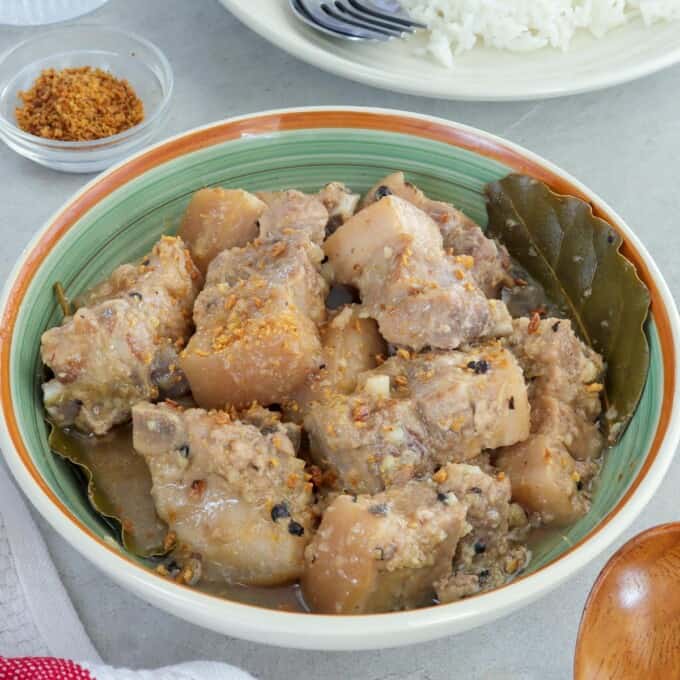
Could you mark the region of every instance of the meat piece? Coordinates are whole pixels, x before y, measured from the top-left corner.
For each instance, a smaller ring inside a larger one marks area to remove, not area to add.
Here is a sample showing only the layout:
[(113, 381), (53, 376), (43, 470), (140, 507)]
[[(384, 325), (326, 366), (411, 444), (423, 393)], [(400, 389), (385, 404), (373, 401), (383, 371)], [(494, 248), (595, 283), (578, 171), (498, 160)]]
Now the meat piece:
[(573, 459), (564, 448), (549, 435), (538, 433), (532, 435), (528, 440), (500, 452), (496, 460), (497, 466), (507, 474), (511, 481), (513, 498), (530, 512), (536, 513), (545, 524), (567, 525), (573, 522), (587, 512), (589, 504), (584, 494), (579, 492), (579, 480)]
[(186, 383), (178, 365), (176, 348), (183, 346), (191, 331), (191, 309), (201, 283), (201, 278), (181, 240), (164, 236), (139, 265), (122, 265), (107, 279), (77, 300), (80, 306), (73, 316), (65, 318), (61, 325), (45, 332), (42, 337), (41, 353), (43, 362), (54, 372), (54, 378), (43, 385), (45, 407), (53, 422), (62, 427), (74, 425), (85, 432), (104, 434), (112, 427), (129, 419), (131, 407), (138, 401), (157, 399), (161, 390), (174, 397), (184, 392)]
[(322, 329), (321, 333), (324, 350), (325, 376), (331, 389), (345, 393), (349, 393), (355, 389), (359, 374), (376, 367), (378, 355), (386, 356), (387, 350), (386, 344), (379, 334), (377, 326), (373, 319), (361, 317), (361, 305), (348, 305), (337, 311)]
[(439, 256), (425, 253), (410, 258), (406, 249), (391, 262), (389, 272), (382, 272), (378, 267), (370, 269), (363, 277), (362, 293), (364, 305), (378, 321), (382, 335), (391, 342), (418, 350), (427, 347), (453, 349), (466, 342), (495, 337), (509, 333), (511, 326), (510, 317), (503, 302), (488, 299), (473, 285), (465, 268)]
[(437, 254), (442, 252), (442, 239), (436, 224), (424, 213), (406, 201), (393, 197), (387, 197), (356, 214), (329, 238), (324, 245), (325, 252), (331, 262), (336, 279), (341, 283), (352, 284), (359, 281), (364, 271), (375, 264), (385, 269), (383, 261), (391, 261), (393, 255), (401, 253), (408, 245), (411, 254), (422, 251)]
[(155, 354), (150, 367), (150, 378), (153, 385), (158, 388), (158, 398), (163, 399), (173, 399), (188, 398), (190, 388), (186, 376), (179, 367), (179, 356), (177, 347), (173, 344), (163, 344)]
[(359, 376), (357, 389), (350, 395), (335, 394), (312, 405), (304, 421), (310, 440), (310, 452), (315, 463), (334, 472), (340, 489), (363, 493), (372, 493), (420, 474), (430, 473), (439, 465), (467, 460), (478, 456), (483, 450), (506, 446), (526, 439), (529, 434), (529, 407), (522, 372), (512, 354), (495, 343), (462, 351), (431, 353), (411, 356), (403, 350), (380, 366)]
[(499, 298), (504, 287), (510, 288), (515, 286), (515, 280), (511, 273), (511, 262), (510, 257), (505, 247), (493, 239), (487, 238), (481, 228), (476, 225), (471, 227), (458, 223), (454, 219), (449, 223), (438, 221), (443, 232), (444, 246), (456, 261), (470, 261), (472, 277), (482, 291), (490, 298)]
[(335, 311), (329, 320), (320, 329), (321, 340), (323, 349), (323, 367), (316, 373), (311, 375), (302, 387), (293, 394), (291, 399), (285, 403), (285, 412), (288, 418), (297, 422), (301, 422), (313, 402), (317, 401), (334, 393), (349, 394), (356, 388), (358, 375), (377, 366), (377, 357), (386, 354), (387, 348), (373, 319), (360, 317), (361, 307), (357, 305), (347, 305)]
[(321, 244), (325, 238), (326, 226), (329, 220), (329, 213), (325, 206), (319, 198), (305, 194), (296, 190), (259, 195), (267, 199), (267, 208), (260, 218), (260, 236), (264, 238), (289, 235), (294, 232), (300, 232), (316, 244)]
[(522, 372), (511, 353), (492, 343), (463, 351), (414, 357), (410, 360), (388, 360), (378, 371), (389, 372), (397, 385), (400, 374), (407, 377), (407, 388), (428, 432), (428, 448), (437, 450), (435, 464), (471, 459), (483, 451), (526, 439), (529, 433), (529, 407)]
[(510, 316), (502, 302), (487, 299), (471, 278), (466, 263), (458, 263), (444, 254), (441, 236), (436, 224), (422, 211), (400, 198), (388, 196), (358, 213), (337, 230), (325, 243), (324, 248), (337, 282), (358, 286), (365, 309), (378, 321), (382, 335), (390, 342), (419, 350), (426, 346), (452, 350), (465, 342), (507, 334), (512, 330)]
[(264, 434), (271, 434), (283, 428), (283, 430), (293, 446), (295, 453), (299, 454), (301, 443), (301, 429), (297, 424), (290, 422), (283, 422), (281, 418), (281, 413), (253, 404), (246, 410), (241, 410), (238, 414), (238, 418), (242, 423), (253, 425)]
[(465, 228), (472, 228), (477, 226), (475, 222), (469, 218), (461, 211), (456, 209), (450, 204), (430, 199), (414, 184), (406, 180), (404, 173), (399, 171), (387, 176), (378, 181), (366, 194), (361, 203), (361, 210), (389, 195), (397, 196), (426, 212), (438, 223), (445, 220), (436, 219), (450, 212), (452, 221), (454, 220)]
[[(441, 469), (436, 475), (440, 480), (439, 491), (445, 496), (444, 503), (453, 497), (467, 506), (466, 520), (472, 529), (458, 543), (451, 572), (436, 585), (439, 602), (451, 602), (470, 595), (496, 588), (504, 584), (526, 565), (529, 551), (517, 540), (524, 537), (516, 525), (518, 521), (528, 530), (526, 518), (518, 507), (510, 503), (511, 489), (507, 476), (488, 474), (476, 466), (464, 464), (453, 464)], [(519, 509), (519, 521), (516, 515)]]
[(224, 295), (224, 285), (231, 287), (238, 286), (244, 281), (249, 282), (247, 287), (259, 291), (259, 297), (265, 297), (270, 289), (287, 289), (294, 298), (296, 305), (317, 324), (324, 323), (326, 316), (324, 301), (328, 293), (328, 285), (318, 273), (323, 254), (320, 248), (301, 235), (295, 235), (281, 239), (259, 239), (243, 248), (236, 248), (224, 251), (211, 263), (206, 280), (206, 289), (215, 287)]
[(406, 180), (403, 172), (396, 172), (380, 180), (365, 196), (362, 208), (387, 195), (395, 195), (413, 204), (428, 214), (438, 225), (442, 235), (444, 247), (453, 251), (453, 255), (472, 257), (471, 273), (478, 286), (488, 297), (497, 297), (502, 287), (512, 285), (513, 280), (509, 273), (510, 269), (510, 259), (506, 249), (494, 240), (486, 237), (480, 227), (462, 212), (450, 204), (427, 198), (419, 188)]
[(333, 233), (336, 229), (353, 216), (359, 203), (360, 195), (352, 193), (350, 189), (340, 182), (331, 182), (323, 187), (318, 193), (317, 196), (327, 209), (329, 216), (327, 227), (327, 233)]
[[(391, 484), (404, 483), (416, 475), (426, 473), (431, 465), (426, 447), (427, 433), (410, 401), (377, 397), (360, 389), (352, 395), (337, 394), (321, 402), (312, 402), (304, 419), (304, 427), (310, 439), (310, 459), (334, 478), (338, 490), (356, 493), (377, 493)], [(390, 378), (383, 376), (388, 384)]]
[(513, 319), (513, 332), (507, 339), (507, 344), (523, 368), (526, 378), (531, 384), (531, 394), (554, 396), (591, 420), (595, 420), (601, 410), (600, 393), (603, 386), (597, 382), (604, 370), (603, 358), (580, 340), (574, 332), (570, 321), (566, 319), (546, 318), (537, 323), (527, 318)]
[[(531, 430), (535, 433), (539, 432), (550, 434), (553, 439), (559, 442), (576, 461), (590, 461), (600, 455), (605, 441), (594, 416), (587, 416), (582, 412), (557, 397), (538, 392), (534, 388), (531, 398)], [(589, 400), (594, 394), (589, 394)], [(600, 407), (598, 398), (597, 407)]]
[(256, 237), (259, 232), (258, 220), (266, 208), (266, 204), (254, 195), (240, 189), (227, 189), (217, 187), (201, 189), (193, 195), (185, 213), (179, 233), (188, 245), (195, 263), (204, 274), (213, 258), (226, 249), (245, 245)]
[(43, 384), (44, 403), (50, 418), (59, 426), (75, 425), (83, 431), (104, 434), (114, 425), (124, 422), (129, 418), (131, 406), (137, 401), (158, 398), (158, 388), (151, 383), (150, 366), (159, 345), (152, 330), (131, 303), (120, 299), (80, 309), (60, 326), (49, 330), (42, 337), (41, 353), (43, 362), (53, 370), (55, 378)]
[(434, 482), (429, 480), (411, 482), (375, 495), (339, 496), (327, 507), (318, 531), (306, 550), (302, 586), (305, 600), (313, 611), (328, 614), (361, 614), (392, 611), (420, 606), (432, 602), (435, 583), (451, 570), (451, 563), (459, 538), (469, 530), (465, 520), (466, 508), (452, 496), (445, 504), (438, 499), (438, 489)]
[(321, 346), (315, 324), (295, 306), (294, 297), (287, 291), (273, 290), (265, 300), (251, 296), (245, 288), (240, 286), (229, 289), (236, 302), (229, 310), (223, 309), (230, 297), (221, 298), (214, 312), (205, 304), (201, 307), (208, 313), (196, 311), (197, 331), (180, 358), (180, 365), (187, 377), (197, 403), (206, 408), (218, 408), (227, 405), (244, 406), (254, 401), (267, 405), (283, 401), (306, 380), (309, 374), (318, 369), (322, 361)]
[(301, 236), (288, 240), (256, 241), (244, 248), (225, 251), (210, 264), (206, 287), (198, 297), (194, 311), (196, 331), (180, 359), (180, 364), (188, 379), (195, 399), (203, 408), (218, 408), (227, 405), (244, 406), (256, 401), (265, 404), (279, 403), (291, 396), (322, 363), (321, 345), (316, 324), (325, 318), (324, 301), (328, 288), (311, 259), (317, 251)]
[(511, 478), (514, 499), (530, 512), (536, 513), (544, 524), (564, 525), (570, 523), (587, 512), (589, 505), (587, 482), (599, 468), (596, 459), (602, 451), (604, 441), (596, 422), (601, 410), (600, 393), (603, 385), (599, 381), (603, 371), (603, 362), (600, 356), (576, 337), (568, 320), (546, 319), (537, 323), (525, 318), (513, 321), (513, 333), (508, 339), (508, 346), (517, 357), (529, 382), (529, 396), (532, 409), (531, 422), (531, 436), (527, 441), (499, 450), (494, 463)]
[(166, 404), (139, 403), (133, 408), (133, 444), (148, 464), (153, 482), (152, 494), (158, 514), (176, 535), (178, 544), (189, 554), (198, 553), (202, 559), (202, 578), (208, 581), (255, 585), (275, 585), (293, 581), (302, 574), (304, 549), (311, 536), (312, 485), (305, 478), (303, 461), (295, 457), (295, 451), (286, 429), (279, 423), (269, 424), (261, 430), (253, 424), (233, 420), (224, 412), (208, 412), (198, 409), (183, 410)]
[(193, 260), (182, 239), (178, 237), (163, 236), (154, 246), (149, 254), (136, 264), (124, 264), (116, 268), (108, 278), (79, 297), (75, 301), (77, 307), (91, 307), (101, 302), (116, 299), (130, 301), (147, 315), (158, 336), (175, 339), (186, 338), (192, 328), (191, 318), (194, 301), (203, 283), (203, 279), (196, 269)]
[[(297, 191), (265, 191), (257, 192), (257, 196), (269, 206), (282, 201), (292, 202), (294, 207), (292, 215), (296, 213), (295, 206), (308, 206), (313, 214), (318, 214), (319, 218), (324, 214), (318, 209), (318, 204), (314, 199), (320, 201), (326, 209), (327, 213), (326, 233), (331, 233), (354, 214), (360, 200), (360, 196), (354, 193), (345, 185), (341, 182), (331, 182), (323, 187), (316, 195), (304, 194)], [(284, 221), (289, 222), (284, 226), (290, 226), (291, 214)], [(305, 202), (299, 197), (305, 195)], [(315, 227), (312, 232), (318, 234)], [(315, 236), (315, 241), (320, 242)]]

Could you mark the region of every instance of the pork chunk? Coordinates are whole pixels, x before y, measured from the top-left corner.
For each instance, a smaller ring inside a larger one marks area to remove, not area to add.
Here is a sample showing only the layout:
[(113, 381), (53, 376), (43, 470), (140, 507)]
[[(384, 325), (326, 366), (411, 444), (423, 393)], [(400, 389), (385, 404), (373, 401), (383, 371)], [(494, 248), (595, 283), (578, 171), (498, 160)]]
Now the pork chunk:
[(385, 195), (395, 195), (413, 204), (428, 214), (438, 225), (442, 235), (444, 247), (453, 251), (453, 255), (471, 257), (471, 273), (476, 283), (487, 296), (496, 298), (503, 286), (512, 285), (512, 278), (509, 273), (510, 269), (510, 259), (506, 249), (494, 240), (486, 237), (480, 227), (463, 213), (450, 204), (430, 199), (417, 187), (406, 180), (403, 172), (396, 172), (380, 180), (365, 196), (362, 207), (369, 205)]
[(602, 377), (604, 366), (602, 357), (576, 337), (569, 320), (552, 318), (542, 319), (534, 329), (530, 318), (513, 319), (513, 332), (507, 339), (508, 347), (517, 358), (531, 384), (532, 393), (554, 396), (594, 421), (601, 411), (600, 391), (602, 386), (596, 381)]
[(436, 584), (438, 601), (449, 602), (501, 586), (525, 566), (528, 560), (528, 550), (519, 542), (528, 527), (521, 509), (511, 503), (511, 490), (508, 476), (488, 474), (475, 465), (453, 464), (442, 468), (437, 474), (440, 481), (439, 489), (446, 503), (452, 495), (467, 507), (466, 520), (472, 529), (459, 541), (453, 561), (451, 573)]
[(411, 204), (396, 197), (387, 197), (356, 214), (328, 239), (324, 246), (324, 250), (330, 261), (336, 278), (340, 283), (353, 284), (360, 280), (362, 274), (374, 264), (381, 264), (382, 260), (391, 260), (392, 255), (400, 253), (408, 246), (411, 252), (422, 252), (442, 253), (442, 239), (436, 224), (424, 213)]
[(291, 237), (290, 240), (257, 240), (244, 248), (224, 251), (209, 267), (206, 287), (198, 297), (194, 311), (196, 331), (180, 358), (180, 364), (187, 377), (196, 403), (205, 408), (218, 408), (226, 405), (245, 406), (254, 401), (267, 405), (287, 400), (322, 363), (321, 342), (316, 324), (325, 318), (324, 300), (327, 293), (327, 285), (310, 259), (315, 250), (304, 237)]
[(472, 459), (485, 450), (509, 445), (526, 439), (529, 434), (529, 408), (526, 389), (521, 370), (513, 356), (495, 343), (464, 351), (411, 355), (403, 350), (380, 366), (359, 376), (356, 390), (348, 395), (336, 394), (312, 404), (304, 421), (310, 440), (310, 450), (314, 463), (336, 474), (339, 489), (371, 494), (420, 474), (431, 473), (437, 466)]
[(197, 310), (197, 331), (180, 358), (180, 364), (187, 377), (196, 402), (204, 408), (219, 408), (227, 405), (241, 407), (256, 401), (263, 404), (279, 403), (288, 398), (322, 363), (321, 347), (316, 326), (295, 304), (294, 298), (289, 292), (275, 290), (261, 303), (240, 287), (230, 288), (228, 295), (234, 295), (236, 302), (227, 310), (224, 306), (230, 298), (220, 296), (214, 312), (205, 303), (206, 315)]
[[(530, 400), (531, 406), (531, 432), (549, 434), (555, 441), (559, 441), (573, 459), (586, 463), (596, 458), (601, 454), (604, 443), (604, 438), (593, 416), (587, 416), (567, 402), (563, 401), (558, 397), (535, 391), (530, 389), (532, 393)], [(597, 406), (599, 411), (599, 399)]]
[(247, 286), (260, 291), (260, 297), (265, 297), (270, 289), (287, 289), (293, 297), (296, 305), (317, 324), (324, 323), (326, 316), (324, 300), (328, 293), (328, 287), (325, 281), (319, 274), (319, 268), (323, 255), (323, 251), (305, 237), (295, 235), (281, 239), (259, 239), (243, 248), (235, 248), (224, 251), (211, 263), (206, 280), (206, 289), (216, 287), (224, 292), (224, 286), (235, 287), (244, 281), (249, 282)]
[(325, 371), (332, 388), (340, 392), (349, 393), (355, 389), (360, 374), (375, 367), (380, 356), (385, 356), (387, 352), (386, 344), (380, 335), (375, 320), (361, 316), (361, 305), (347, 305), (336, 311), (322, 329), (322, 339), (324, 347)]
[(544, 524), (566, 525), (573, 522), (587, 512), (589, 505), (587, 498), (579, 490), (579, 479), (573, 459), (564, 448), (550, 435), (535, 433), (528, 440), (506, 450), (502, 450), (496, 460), (496, 465), (507, 474), (511, 481), (513, 498), (530, 512), (536, 513)]
[(326, 226), (329, 220), (329, 213), (325, 205), (318, 197), (306, 194), (296, 190), (290, 190), (263, 195), (267, 200), (267, 208), (260, 218), (260, 237), (265, 238), (288, 235), (294, 232), (299, 232), (307, 237), (316, 244), (321, 244), (325, 238)]
[(305, 480), (303, 461), (297, 458), (286, 428), (268, 418), (263, 429), (244, 421), (234, 420), (223, 412), (208, 412), (198, 409), (182, 410), (166, 404), (139, 403), (133, 409), (133, 444), (148, 464), (153, 482), (152, 494), (158, 514), (175, 534), (182, 554), (200, 554), (202, 563), (202, 578), (208, 581), (250, 585), (275, 585), (291, 582), (302, 575), (304, 550), (312, 530), (312, 485)]
[(600, 356), (576, 337), (568, 320), (546, 319), (537, 324), (524, 318), (513, 321), (513, 333), (508, 339), (508, 345), (522, 366), (529, 385), (529, 396), (531, 404), (531, 435), (528, 440), (498, 451), (494, 463), (511, 478), (513, 498), (545, 524), (564, 525), (574, 521), (590, 509), (587, 484), (599, 467), (596, 460), (602, 450), (604, 442), (596, 421), (602, 409), (600, 398), (603, 362)]
[(139, 265), (123, 265), (114, 271), (111, 277), (82, 296), (77, 302), (81, 306), (59, 326), (46, 331), (42, 336), (41, 351), (42, 361), (54, 372), (54, 378), (43, 385), (45, 407), (53, 422), (62, 427), (74, 425), (84, 432), (104, 435), (111, 427), (129, 420), (131, 407), (139, 401), (156, 399), (162, 392), (169, 396), (178, 396), (186, 390), (186, 381), (178, 367), (177, 348), (183, 346), (192, 330), (191, 309), (202, 280), (180, 238), (163, 237)]
[(510, 315), (502, 302), (487, 299), (471, 278), (467, 263), (455, 261), (443, 252), (441, 235), (434, 221), (422, 211), (400, 198), (388, 196), (359, 212), (328, 238), (324, 246), (334, 277), (339, 283), (355, 285), (359, 289), (365, 309), (377, 320), (382, 334), (389, 342), (419, 350), (426, 346), (452, 350), (466, 342), (503, 335), (511, 331)]
[(328, 211), (329, 218), (327, 226), (327, 233), (333, 233), (336, 229), (353, 216), (359, 203), (360, 197), (358, 194), (354, 194), (347, 186), (340, 182), (331, 182), (322, 188), (317, 195)]
[(297, 422), (301, 422), (314, 401), (318, 401), (334, 393), (349, 394), (356, 388), (358, 375), (377, 366), (378, 357), (386, 355), (387, 349), (385, 343), (379, 333), (377, 325), (373, 319), (360, 317), (361, 307), (357, 305), (347, 305), (334, 311), (328, 320), (320, 329), (323, 351), (322, 368), (307, 379), (302, 387), (293, 394), (291, 399), (284, 404), (287, 417)]
[(329, 614), (361, 614), (392, 611), (420, 606), (432, 601), (435, 583), (450, 572), (453, 555), (459, 540), (469, 529), (465, 520), (466, 507), (452, 495), (446, 503), (439, 501), (437, 484), (429, 480), (411, 482), (375, 495), (339, 496), (327, 507), (318, 531), (306, 550), (302, 584), (305, 600), (314, 612)]
[(452, 261), (425, 253), (412, 257), (406, 251), (389, 263), (389, 273), (377, 267), (370, 269), (363, 278), (364, 305), (378, 321), (382, 336), (395, 344), (419, 350), (425, 347), (452, 349), (470, 341), (496, 337), (508, 333), (511, 327), (511, 320), (505, 305), (501, 301), (489, 300), (471, 282), (465, 268)]
[(154, 246), (149, 254), (136, 264), (123, 264), (115, 269), (110, 277), (77, 298), (74, 302), (78, 308), (93, 306), (101, 302), (119, 299), (134, 302), (150, 319), (159, 336), (175, 339), (186, 338), (192, 328), (192, 312), (195, 299), (203, 284), (203, 277), (199, 274), (191, 256), (182, 239), (178, 237), (163, 236)]
[(258, 220), (266, 208), (266, 204), (254, 195), (240, 189), (227, 189), (217, 187), (201, 189), (193, 195), (185, 213), (179, 233), (188, 245), (195, 262), (204, 275), (212, 259), (225, 249), (243, 246), (258, 236), (259, 231)]

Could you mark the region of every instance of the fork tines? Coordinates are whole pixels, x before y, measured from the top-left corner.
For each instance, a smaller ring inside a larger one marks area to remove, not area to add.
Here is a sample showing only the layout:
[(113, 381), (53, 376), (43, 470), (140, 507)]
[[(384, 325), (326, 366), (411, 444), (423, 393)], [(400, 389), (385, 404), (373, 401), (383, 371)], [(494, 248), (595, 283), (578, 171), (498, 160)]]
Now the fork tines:
[(306, 23), (323, 32), (340, 38), (352, 40), (375, 40), (382, 41), (403, 37), (424, 26), (410, 19), (397, 0), (289, 0), (290, 5), (296, 16)]

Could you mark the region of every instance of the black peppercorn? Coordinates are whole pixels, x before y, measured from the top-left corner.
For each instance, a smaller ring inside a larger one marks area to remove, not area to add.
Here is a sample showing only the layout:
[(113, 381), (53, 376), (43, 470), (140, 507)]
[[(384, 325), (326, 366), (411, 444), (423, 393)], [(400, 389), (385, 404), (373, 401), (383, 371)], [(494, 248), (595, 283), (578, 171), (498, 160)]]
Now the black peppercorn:
[(185, 445), (180, 446), (178, 450), (181, 456), (185, 459), (189, 457), (190, 452), (190, 448), (188, 444), (183, 444)]
[(279, 519), (289, 517), (290, 515), (287, 505), (283, 502), (273, 505), (271, 512), (271, 519), (275, 522)]
[(375, 194), (375, 199), (380, 200), (385, 197), (392, 195), (392, 191), (386, 185), (381, 185), (376, 189)]
[(485, 374), (489, 368), (489, 364), (485, 359), (481, 359), (476, 361), (470, 361), (467, 365), (468, 368), (474, 371), (475, 374)]
[(343, 224), (343, 220), (342, 215), (332, 215), (329, 220), (326, 226), (326, 235), (331, 235)]
[(379, 504), (376, 504), (369, 507), (368, 510), (371, 514), (378, 516), (384, 516), (388, 514), (388, 506), (383, 503)]
[(302, 525), (295, 521), (291, 520), (288, 526), (288, 530), (291, 535), (298, 536), (302, 536), (304, 533), (304, 529)]
[(485, 552), (487, 547), (485, 542), (484, 541), (480, 539), (480, 540), (476, 541), (474, 545), (474, 548), (475, 554), (481, 554)]
[(170, 561), (165, 566), (168, 572), (173, 578), (180, 573), (181, 569), (178, 563), (174, 560)]

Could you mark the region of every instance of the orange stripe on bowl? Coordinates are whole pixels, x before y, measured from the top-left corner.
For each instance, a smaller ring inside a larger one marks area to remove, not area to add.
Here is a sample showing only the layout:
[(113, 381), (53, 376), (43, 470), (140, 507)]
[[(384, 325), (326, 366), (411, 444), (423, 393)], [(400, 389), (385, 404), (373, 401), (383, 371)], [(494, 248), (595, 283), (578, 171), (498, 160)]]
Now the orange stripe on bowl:
[[(556, 192), (575, 196), (591, 204), (594, 214), (606, 220), (623, 238), (622, 252), (635, 266), (639, 276), (650, 291), (651, 307), (660, 340), (664, 371), (663, 397), (657, 429), (649, 452), (641, 468), (627, 491), (615, 507), (591, 532), (561, 555), (554, 563), (577, 548), (611, 521), (637, 489), (653, 464), (669, 425), (676, 380), (674, 367), (676, 360), (670, 319), (657, 286), (643, 258), (627, 240), (614, 219), (606, 210), (563, 177), (504, 143), (451, 124), (397, 114), (363, 111), (326, 110), (322, 111), (296, 111), (268, 114), (222, 123), (184, 135), (152, 149), (102, 177), (58, 214), (34, 247), (19, 273), (10, 294), (0, 328), (0, 396), (9, 434), (22, 462), (38, 486), (63, 514), (90, 537), (116, 555), (136, 565), (134, 561), (115, 550), (70, 513), (40, 476), (23, 442), (13, 410), (9, 380), (12, 335), (20, 307), (34, 274), (59, 239), (93, 206), (126, 183), (155, 167), (185, 154), (248, 135), (258, 135), (282, 131), (329, 128), (350, 128), (392, 132), (417, 136), (463, 148), (505, 164), (516, 172), (527, 174), (546, 183)], [(550, 563), (533, 573), (547, 569)]]

